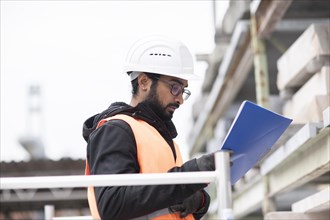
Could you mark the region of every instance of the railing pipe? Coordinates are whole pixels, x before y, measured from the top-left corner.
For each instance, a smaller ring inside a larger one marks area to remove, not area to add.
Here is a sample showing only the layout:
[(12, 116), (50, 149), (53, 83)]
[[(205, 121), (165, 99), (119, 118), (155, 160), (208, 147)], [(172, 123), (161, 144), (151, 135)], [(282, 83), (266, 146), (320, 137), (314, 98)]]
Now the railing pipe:
[(46, 205), (44, 206), (45, 220), (53, 220), (53, 219), (55, 215), (55, 209), (54, 205)]
[[(233, 218), (230, 174), (230, 151), (222, 151), (215, 153), (216, 171), (198, 172), (163, 173), (151, 174), (127, 174), (93, 175), (87, 176), (81, 175), (59, 176), (27, 177), (12, 177), (0, 178), (0, 190), (17, 189), (30, 189), (53, 188), (69, 188), (95, 186), (118, 186), (141, 185), (160, 185), (183, 184), (206, 183), (216, 182), (217, 186), (218, 208), (218, 218), (224, 220), (232, 220)], [(54, 215), (52, 206), (45, 206), (45, 218), (50, 219)]]
[(232, 197), (231, 187), (230, 166), (230, 151), (224, 151), (226, 150), (218, 152), (215, 155), (215, 159), (216, 169), (215, 171), (217, 176), (216, 181), (217, 187), (218, 209), (218, 218), (222, 220), (233, 220)]
[(139, 174), (95, 175), (85, 176), (81, 175), (59, 176), (28, 177), (13, 177), (1, 178), (0, 185), (0, 190), (9, 189), (25, 189), (48, 188), (62, 188), (87, 187), (91, 185), (96, 186), (117, 186), (140, 185), (159, 185), (180, 184), (209, 183), (215, 181), (216, 175), (214, 171), (208, 171), (206, 172), (191, 172), (169, 173), (145, 174)]

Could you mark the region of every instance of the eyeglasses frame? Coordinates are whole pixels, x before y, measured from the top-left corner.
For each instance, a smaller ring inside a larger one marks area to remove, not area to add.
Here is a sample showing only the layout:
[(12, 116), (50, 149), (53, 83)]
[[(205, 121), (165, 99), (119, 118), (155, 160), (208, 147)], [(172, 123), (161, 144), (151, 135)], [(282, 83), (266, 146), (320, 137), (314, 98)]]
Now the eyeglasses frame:
[[(179, 85), (179, 83), (177, 83), (173, 84), (166, 80), (160, 79), (160, 77), (153, 76), (151, 77), (165, 83), (170, 86), (170, 92), (173, 96), (178, 97), (180, 94), (180, 93), (178, 94), (177, 95), (173, 93), (173, 87), (177, 85), (178, 86), (180, 86), (181, 90), (181, 96), (182, 94), (183, 100), (185, 101), (189, 98), (191, 94), (190, 90), (187, 89), (182, 86)], [(184, 93), (185, 95), (184, 97), (183, 95)]]

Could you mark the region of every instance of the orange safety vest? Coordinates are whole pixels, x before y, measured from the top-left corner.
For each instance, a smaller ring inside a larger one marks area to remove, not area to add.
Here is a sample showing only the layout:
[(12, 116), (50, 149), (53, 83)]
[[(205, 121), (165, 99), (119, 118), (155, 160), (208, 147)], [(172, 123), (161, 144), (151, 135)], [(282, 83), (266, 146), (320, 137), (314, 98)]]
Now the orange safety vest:
[[(174, 143), (176, 154), (177, 156), (176, 161), (174, 160), (173, 153), (171, 149), (168, 144), (155, 128), (146, 122), (142, 120), (138, 120), (126, 115), (119, 114), (102, 120), (99, 122), (97, 127), (99, 127), (109, 120), (119, 119), (127, 122), (130, 126), (133, 132), (136, 141), (137, 149), (137, 157), (140, 168), (140, 173), (166, 173), (170, 169), (176, 166), (181, 166), (183, 163), (180, 151), (176, 143)], [(179, 213), (169, 213), (168, 209), (163, 209), (145, 216), (145, 219), (163, 220), (182, 219), (179, 217)], [(89, 185), (88, 190), (88, 200), (91, 212), (93, 219), (100, 219), (94, 192), (94, 187)], [(86, 159), (86, 167), (85, 174), (90, 175), (89, 165)], [(194, 219), (192, 213), (183, 219)], [(142, 216), (136, 219), (144, 219)]]

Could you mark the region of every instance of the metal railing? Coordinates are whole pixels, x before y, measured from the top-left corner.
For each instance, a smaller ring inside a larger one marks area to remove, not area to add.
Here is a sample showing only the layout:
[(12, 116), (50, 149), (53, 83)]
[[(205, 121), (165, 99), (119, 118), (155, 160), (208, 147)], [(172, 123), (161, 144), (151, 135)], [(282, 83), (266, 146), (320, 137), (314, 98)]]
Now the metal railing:
[[(218, 206), (217, 215), (219, 219), (228, 220), (232, 220), (233, 218), (230, 175), (230, 152), (226, 151), (215, 152), (215, 163), (216, 167), (215, 171), (201, 172), (160, 173), (154, 174), (130, 174), (108, 175), (96, 175), (84, 176), (80, 175), (60, 176), (27, 177), (13, 177), (1, 178), (0, 185), (0, 190), (17, 189), (29, 189), (52, 188), (88, 187), (89, 186), (117, 186), (140, 185), (157, 185), (180, 184), (190, 184), (215, 182), (217, 187), (217, 200)], [(64, 218), (58, 217), (54, 217), (54, 208), (51, 206), (45, 206), (45, 218), (49, 220), (59, 220)], [(65, 217), (65, 219), (77, 219), (80, 217)], [(89, 216), (81, 217), (79, 218), (90, 219), (92, 218)]]

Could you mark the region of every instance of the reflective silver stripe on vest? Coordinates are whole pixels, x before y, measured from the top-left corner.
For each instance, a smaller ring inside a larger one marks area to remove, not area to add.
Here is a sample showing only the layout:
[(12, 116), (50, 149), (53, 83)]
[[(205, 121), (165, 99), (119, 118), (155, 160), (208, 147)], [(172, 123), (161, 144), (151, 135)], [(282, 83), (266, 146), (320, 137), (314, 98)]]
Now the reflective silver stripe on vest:
[(158, 210), (154, 212), (147, 215), (131, 219), (132, 220), (148, 220), (164, 215), (172, 213), (173, 212), (170, 212), (168, 208), (163, 208), (165, 209)]

